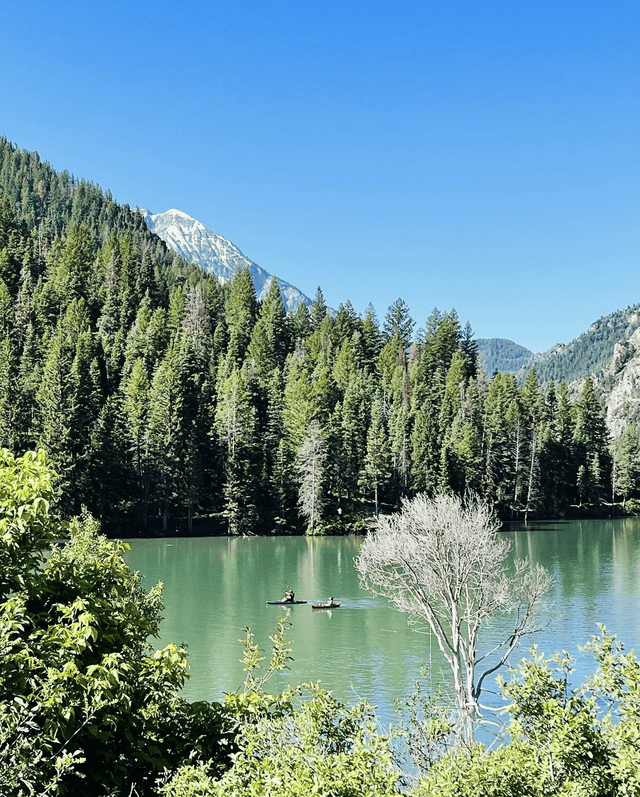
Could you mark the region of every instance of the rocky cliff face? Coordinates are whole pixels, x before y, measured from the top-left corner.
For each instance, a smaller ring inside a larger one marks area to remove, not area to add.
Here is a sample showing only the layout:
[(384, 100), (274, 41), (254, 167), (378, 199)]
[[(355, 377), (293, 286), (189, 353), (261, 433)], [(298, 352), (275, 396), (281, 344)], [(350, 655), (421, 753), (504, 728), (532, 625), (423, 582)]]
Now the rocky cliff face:
[(615, 438), (621, 435), (628, 424), (634, 422), (640, 422), (640, 327), (626, 339), (619, 341), (615, 346), (613, 355), (611, 360), (604, 370), (602, 377), (597, 379), (598, 387), (602, 394), (606, 411), (607, 425), (611, 434)]

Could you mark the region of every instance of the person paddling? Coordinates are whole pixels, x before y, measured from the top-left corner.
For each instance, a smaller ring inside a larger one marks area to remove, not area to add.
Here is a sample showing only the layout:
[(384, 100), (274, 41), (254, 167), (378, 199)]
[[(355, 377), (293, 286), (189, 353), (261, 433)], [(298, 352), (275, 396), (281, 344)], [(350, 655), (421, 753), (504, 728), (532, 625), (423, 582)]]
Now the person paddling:
[(283, 602), (290, 603), (294, 602), (295, 595), (294, 591), (287, 586), (284, 597)]

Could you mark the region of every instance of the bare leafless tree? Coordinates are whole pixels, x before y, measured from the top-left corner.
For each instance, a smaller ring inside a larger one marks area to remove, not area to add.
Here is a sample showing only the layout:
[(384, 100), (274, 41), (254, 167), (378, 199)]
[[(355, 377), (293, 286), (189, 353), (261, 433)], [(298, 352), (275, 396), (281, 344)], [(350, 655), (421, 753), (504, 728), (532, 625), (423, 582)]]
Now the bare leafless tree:
[(322, 514), (322, 491), (324, 475), (324, 465), (326, 458), (326, 446), (319, 422), (314, 418), (307, 428), (298, 456), (299, 490), (299, 506), (301, 514), (307, 519), (310, 533), (315, 532), (318, 521)]
[[(377, 528), (365, 538), (355, 562), (363, 587), (388, 599), (400, 610), (408, 613), (411, 621), (422, 624), (426, 621), (452, 673), (455, 708), (455, 744), (467, 744), (473, 740), (474, 720), (481, 715), (480, 695), (486, 678), (505, 664), (510, 653), (523, 635), (537, 630), (536, 618), (541, 598), (551, 586), (552, 579), (544, 568), (527, 560), (518, 560), (509, 574), (505, 561), (511, 546), (509, 541), (497, 535), (500, 524), (490, 507), (474, 495), (464, 499), (451, 495), (440, 495), (432, 499), (420, 495), (410, 500), (405, 500), (399, 513), (381, 519)], [(513, 614), (514, 622), (505, 638), (492, 648), (482, 652), (478, 651), (479, 633), (488, 620), (501, 612)]]

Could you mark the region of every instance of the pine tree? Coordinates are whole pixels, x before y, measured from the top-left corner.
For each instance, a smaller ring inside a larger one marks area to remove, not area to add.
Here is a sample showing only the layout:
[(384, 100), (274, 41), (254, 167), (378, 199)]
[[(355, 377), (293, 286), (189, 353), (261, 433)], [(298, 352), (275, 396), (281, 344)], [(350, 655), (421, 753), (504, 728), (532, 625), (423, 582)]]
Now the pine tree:
[(371, 406), (371, 420), (367, 434), (366, 445), (366, 454), (364, 458), (360, 475), (360, 484), (365, 492), (373, 491), (375, 517), (379, 515), (379, 497), (389, 489), (392, 477), (391, 454), (389, 442), (389, 438), (381, 396), (377, 395), (374, 399)]
[(327, 313), (318, 326), (305, 341), (305, 356), (309, 359), (311, 363), (317, 367), (332, 367), (335, 354), (333, 339), (333, 329), (334, 323), (332, 317)]
[(411, 341), (415, 323), (411, 317), (408, 305), (402, 298), (398, 298), (388, 309), (386, 314), (383, 328), (385, 337), (387, 341), (391, 340), (396, 335), (404, 348), (407, 349)]
[(344, 495), (349, 502), (353, 501), (358, 492), (358, 481), (367, 448), (367, 429), (370, 411), (370, 391), (367, 381), (360, 372), (353, 370), (346, 385), (342, 402), (336, 405), (336, 413), (335, 426), (339, 440), (335, 453), (336, 457), (332, 464), (334, 472), (339, 474), (337, 481), (339, 502)]
[(91, 433), (89, 457), (89, 470), (92, 489), (90, 495), (89, 508), (93, 516), (100, 520), (103, 532), (113, 531), (120, 534), (127, 530), (126, 519), (126, 508), (132, 497), (132, 474), (128, 461), (126, 415), (123, 410), (121, 396), (117, 394), (107, 397), (102, 407)]
[(231, 281), (226, 308), (226, 323), (228, 328), (229, 338), (227, 353), (227, 360), (229, 364), (234, 363), (239, 366), (242, 364), (248, 347), (256, 317), (257, 303), (254, 285), (248, 267), (241, 267), (235, 273)]
[(37, 429), (36, 414), (36, 395), (41, 382), (42, 366), (38, 349), (37, 336), (33, 324), (29, 323), (26, 329), (22, 350), (17, 367), (16, 382), (16, 392), (14, 413), (15, 451), (25, 451), (36, 446)]
[(463, 494), (469, 485), (475, 481), (478, 453), (478, 442), (471, 416), (467, 418), (468, 409), (467, 392), (467, 359), (460, 348), (455, 353), (448, 371), (438, 418), (439, 436), (442, 440), (440, 458), (439, 491), (451, 490), (458, 494)]
[(482, 486), (483, 492), (487, 499), (493, 502), (503, 510), (511, 509), (516, 485), (516, 475), (521, 441), (518, 424), (520, 419), (517, 405), (518, 393), (514, 374), (496, 374), (489, 386), (485, 403), (485, 450), (484, 455), (485, 469)]
[(535, 373), (532, 369), (527, 376), (521, 394), (521, 405), (525, 429), (526, 445), (523, 469), (524, 487), (522, 499), (525, 523), (527, 521), (529, 513), (539, 508), (539, 492), (540, 478), (539, 459), (540, 439), (544, 405), (539, 382)]
[(51, 274), (52, 287), (60, 307), (63, 311), (72, 299), (87, 298), (92, 265), (94, 257), (93, 244), (93, 236), (86, 225), (70, 225), (61, 248), (52, 261)]
[(394, 335), (381, 350), (377, 365), (377, 370), (379, 374), (381, 394), (384, 411), (388, 419), (388, 423), (394, 482), (394, 499), (409, 493), (412, 462), (412, 419), (410, 408), (414, 399), (410, 382), (406, 352), (398, 335)]
[(353, 377), (358, 370), (358, 366), (355, 351), (351, 340), (345, 337), (342, 342), (334, 360), (332, 372), (333, 378), (342, 397), (344, 395)]
[[(393, 503), (399, 504), (401, 497), (410, 494), (411, 490), (412, 460), (412, 448), (411, 423), (409, 409), (404, 402), (396, 402), (388, 410), (389, 418), (388, 422), (391, 457), (393, 473), (393, 492), (391, 499)], [(383, 403), (383, 411), (388, 412), (386, 407)]]
[(640, 497), (640, 426), (636, 424), (629, 424), (616, 442), (615, 449), (615, 477), (616, 493), (622, 496), (625, 509), (629, 499)]
[(15, 404), (16, 398), (14, 369), (15, 357), (10, 334), (6, 332), (0, 336), (0, 447), (14, 451), (16, 438), (15, 419)]
[(295, 454), (285, 440), (286, 433), (283, 415), (284, 411), (284, 379), (281, 369), (277, 368), (272, 371), (267, 390), (266, 420), (264, 425), (262, 458), (263, 466), (262, 480), (265, 486), (265, 501), (264, 520), (270, 532), (276, 529), (286, 531), (294, 528), (297, 520), (297, 484), (295, 470)]
[(285, 370), (283, 417), (283, 423), (287, 441), (294, 454), (298, 451), (310, 422), (319, 415), (320, 411), (312, 377), (307, 364), (297, 354), (293, 354), (288, 357)]
[(334, 347), (339, 348), (345, 340), (351, 341), (355, 334), (360, 334), (362, 326), (362, 322), (349, 300), (347, 302), (340, 304), (334, 320), (332, 331)]
[(143, 357), (137, 357), (134, 362), (128, 376), (122, 383), (122, 407), (126, 418), (125, 437), (127, 442), (128, 456), (134, 476), (135, 489), (134, 494), (141, 522), (146, 528), (148, 520), (150, 465), (147, 434), (148, 422), (150, 380)]
[(227, 520), (227, 529), (229, 534), (238, 534), (252, 531), (257, 517), (257, 510), (255, 493), (259, 460), (258, 455), (258, 448), (259, 437), (257, 432), (256, 413), (251, 394), (250, 377), (248, 370), (235, 367), (226, 375), (222, 373), (217, 390), (218, 400), (216, 411), (216, 427), (220, 443), (225, 453), (224, 460), (223, 515)]
[(204, 285), (199, 285), (189, 289), (186, 295), (179, 330), (189, 343), (190, 349), (198, 359), (204, 369), (207, 365), (213, 342), (212, 337), (211, 318), (206, 306)]
[(468, 378), (475, 378), (477, 375), (478, 359), (478, 343), (474, 338), (474, 334), (470, 324), (467, 320), (460, 337), (460, 347), (465, 358), (466, 366), (466, 374)]
[(446, 376), (443, 394), (439, 412), (439, 423), (441, 436), (445, 437), (456, 417), (461, 413), (466, 387), (466, 363), (465, 358), (461, 350), (456, 350)]
[(300, 342), (304, 341), (311, 331), (311, 323), (309, 309), (304, 301), (298, 304), (292, 319), (292, 335), (294, 342)]
[(576, 465), (580, 476), (578, 480), (578, 491), (581, 504), (598, 505), (608, 497), (608, 487), (611, 483), (611, 460), (609, 450), (609, 441), (604, 411), (594, 389), (592, 381), (589, 377), (585, 381), (580, 395), (574, 406), (575, 416), (575, 425), (573, 437)]
[(436, 307), (429, 317), (424, 341), (421, 353), (424, 373), (439, 374), (442, 381), (450, 367), (454, 356), (461, 346), (462, 333), (456, 311), (452, 310), (447, 313), (441, 313)]
[(51, 456), (60, 478), (63, 506), (70, 511), (79, 511), (82, 504), (87, 502), (90, 489), (88, 463), (91, 430), (98, 414), (101, 400), (100, 373), (96, 357), (95, 342), (90, 330), (88, 313), (84, 299), (70, 301), (64, 316), (59, 321), (47, 352), (40, 385), (35, 396), (37, 441)]
[(372, 304), (368, 304), (362, 323), (362, 329), (359, 337), (356, 337), (356, 352), (359, 363), (361, 367), (372, 373), (374, 372), (382, 346), (382, 338), (375, 310)]
[(180, 355), (178, 343), (174, 339), (154, 374), (149, 392), (148, 441), (151, 476), (150, 503), (154, 506), (161, 521), (163, 534), (167, 533), (169, 520), (175, 513), (179, 501), (180, 489), (180, 478), (184, 449), (183, 388), (180, 370)]
[(182, 285), (178, 285), (171, 291), (169, 303), (168, 318), (168, 325), (169, 333), (173, 336), (181, 329), (186, 307), (186, 299), (184, 290)]
[(270, 283), (267, 295), (259, 311), (258, 319), (253, 329), (247, 355), (250, 365), (260, 384), (266, 386), (274, 369), (283, 367), (290, 346), (289, 341), (289, 332), (286, 314), (284, 310), (281, 291), (277, 281), (274, 277)]
[(37, 445), (45, 450), (49, 456), (59, 478), (61, 489), (65, 495), (72, 483), (73, 460), (71, 450), (72, 432), (70, 426), (71, 417), (67, 385), (72, 359), (70, 350), (64, 344), (62, 330), (59, 328), (50, 343), (45, 359), (42, 374), (42, 378), (35, 397), (36, 411)]
[(91, 448), (90, 441), (93, 428), (98, 418), (103, 400), (100, 369), (95, 339), (88, 330), (77, 336), (74, 355), (68, 380), (72, 455), (74, 464), (73, 473), (73, 491), (77, 494), (80, 506), (90, 501), (91, 487), (89, 463)]
[[(184, 328), (177, 341), (179, 348), (180, 376), (182, 387), (183, 450), (179, 486), (178, 501), (181, 508), (186, 511), (188, 532), (192, 532), (193, 518), (200, 508), (207, 505), (212, 509), (216, 502), (210, 493), (222, 484), (215, 469), (211, 468), (217, 453), (209, 434), (214, 424), (213, 409), (214, 378), (210, 366), (207, 330), (190, 317), (183, 321)], [(192, 297), (198, 307), (197, 292)], [(190, 308), (193, 313), (197, 318), (197, 309)]]
[(314, 299), (309, 311), (309, 318), (310, 328), (312, 332), (318, 330), (326, 317), (328, 310), (321, 287), (318, 286)]

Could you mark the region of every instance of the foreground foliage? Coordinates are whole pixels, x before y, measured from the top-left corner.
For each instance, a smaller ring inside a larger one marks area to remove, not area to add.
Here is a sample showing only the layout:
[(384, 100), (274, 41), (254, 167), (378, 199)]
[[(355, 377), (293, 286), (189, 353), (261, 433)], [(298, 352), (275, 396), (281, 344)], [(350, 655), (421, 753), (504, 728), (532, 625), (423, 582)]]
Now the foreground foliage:
[(239, 752), (232, 756), (233, 766), (218, 780), (209, 774), (205, 765), (184, 767), (160, 793), (165, 797), (196, 797), (201, 794), (222, 797), (304, 797), (315, 794), (336, 797), (389, 797), (400, 792), (396, 788), (399, 774), (393, 766), (387, 738), (376, 733), (373, 710), (364, 704), (346, 707), (317, 685), (306, 684), (283, 697), (289, 708), (273, 715), (266, 713), (243, 724), (238, 740)]
[(511, 741), (490, 752), (478, 744), (469, 750), (452, 752), (435, 765), (413, 792), (414, 797), (548, 797), (554, 795), (572, 795), (576, 797), (637, 797), (640, 793), (640, 666), (633, 652), (624, 653), (623, 645), (601, 627), (601, 636), (593, 638), (587, 647), (594, 653), (597, 666), (595, 674), (579, 687), (571, 688), (569, 682), (573, 664), (566, 653), (546, 659), (533, 650), (531, 658), (522, 661), (511, 681), (502, 683), (505, 696), (509, 701)]
[[(267, 669), (261, 668), (264, 657), (249, 628), (242, 639), (245, 686), (221, 703), (187, 703), (178, 695), (188, 669), (185, 651), (172, 644), (154, 652), (148, 640), (157, 635), (162, 607), (161, 584), (146, 592), (123, 560), (124, 544), (104, 539), (89, 516), (62, 523), (49, 511), (56, 481), (43, 454), (30, 453), (18, 458), (0, 449), (0, 725), (0, 781), (3, 797), (66, 797), (295, 797), (314, 794), (326, 797), (391, 797), (406, 789), (391, 752), (389, 738), (377, 731), (371, 705), (345, 706), (315, 683), (271, 694), (264, 689), (272, 675), (287, 668), (291, 653), (284, 619), (277, 624)], [(411, 720), (420, 725), (407, 744), (420, 774), (412, 784), (413, 797), (546, 797), (553, 794), (580, 797), (640, 797), (640, 662), (603, 628), (587, 647), (593, 652), (598, 668), (583, 686), (572, 687), (572, 662), (566, 654), (545, 658), (534, 650), (502, 685), (511, 720), (503, 746), (489, 750), (477, 744), (442, 754), (441, 746), (450, 726), (440, 704), (410, 699)]]
[(264, 686), (274, 673), (288, 667), (291, 651), (285, 638), (287, 626), (282, 618), (271, 638), (272, 646), (269, 666), (264, 673), (260, 672), (264, 658), (249, 629), (242, 641), (244, 649), (243, 659), (246, 675), (243, 689), (227, 696), (226, 706), (237, 720), (237, 751), (231, 755), (232, 767), (218, 780), (204, 763), (185, 766), (159, 790), (164, 797), (237, 797), (304, 797), (315, 794), (336, 797), (389, 797), (398, 793), (399, 773), (394, 766), (388, 738), (376, 730), (374, 709), (364, 700), (353, 706), (346, 706), (317, 684), (308, 683), (275, 695), (265, 693)]
[[(0, 595), (0, 778), (6, 797), (32, 794), (93, 795), (128, 793), (133, 787), (140, 796), (151, 793), (158, 773), (183, 761), (202, 758), (219, 765), (229, 727), (219, 706), (203, 703), (189, 704), (178, 696), (186, 677), (187, 661), (184, 649), (171, 645), (154, 652), (147, 639), (157, 636), (162, 607), (162, 588), (160, 583), (147, 592), (141, 588), (139, 574), (131, 572), (123, 558), (125, 543), (109, 541), (97, 533), (95, 521), (87, 518), (62, 525), (48, 514), (53, 480), (42, 454), (28, 454), (18, 460), (3, 450), (0, 471), (0, 556), (6, 574)], [(49, 546), (58, 535), (65, 535), (60, 545)]]

